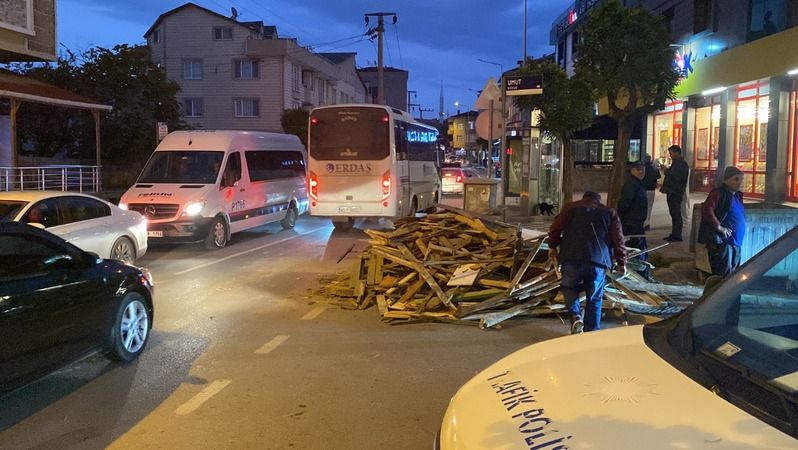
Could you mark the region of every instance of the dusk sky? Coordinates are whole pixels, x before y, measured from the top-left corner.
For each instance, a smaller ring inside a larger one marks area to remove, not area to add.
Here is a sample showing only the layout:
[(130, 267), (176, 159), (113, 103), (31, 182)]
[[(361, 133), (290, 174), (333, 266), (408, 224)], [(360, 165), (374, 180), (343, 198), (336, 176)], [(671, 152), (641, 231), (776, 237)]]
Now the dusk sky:
[[(395, 12), (399, 18), (396, 25), (386, 24), (386, 42), (385, 65), (409, 70), (409, 89), (419, 92), (415, 102), (435, 112), (425, 112), (424, 117), (432, 117), (438, 114), (440, 86), (443, 80), (446, 112), (456, 113), (455, 101), (460, 101), (462, 111), (475, 104), (476, 93), (468, 89), (480, 90), (490, 76), (498, 77), (500, 66), (478, 62), (479, 58), (502, 64), (506, 71), (522, 58), (523, 0), (440, 0), (433, 2), (414, 0), (365, 1), (361, 0), (306, 0), (301, 2), (282, 0), (197, 0), (193, 2), (223, 15), (230, 15), (231, 7), (237, 8), (241, 21), (263, 20), (266, 25), (276, 25), (280, 37), (296, 37), (301, 45), (313, 45), (316, 52), (357, 52), (357, 62), (360, 67), (374, 65), (377, 59), (376, 40), (372, 43), (362, 35), (366, 30), (363, 14), (367, 12)], [(61, 0), (58, 4), (58, 38), (61, 45), (72, 50), (82, 50), (95, 46), (111, 47), (121, 43), (135, 44), (144, 43), (143, 35), (160, 14), (185, 3), (180, 0)], [(571, 0), (528, 0), (528, 55), (535, 58), (554, 50), (549, 44), (549, 33), (553, 20), (571, 4)]]

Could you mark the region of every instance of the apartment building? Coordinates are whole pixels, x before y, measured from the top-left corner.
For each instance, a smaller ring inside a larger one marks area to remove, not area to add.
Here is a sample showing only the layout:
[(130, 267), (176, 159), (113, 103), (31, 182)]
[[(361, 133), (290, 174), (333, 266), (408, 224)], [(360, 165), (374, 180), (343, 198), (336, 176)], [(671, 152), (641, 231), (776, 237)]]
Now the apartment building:
[(181, 85), (180, 100), (186, 123), (206, 129), (242, 129), (281, 132), (280, 118), (283, 110), (343, 103), (362, 103), (366, 101), (366, 89), (357, 73), (354, 53), (316, 54), (300, 46), (295, 39), (281, 38), (275, 26), (266, 26), (261, 22), (242, 22), (191, 3), (187, 3), (159, 16), (145, 34), (153, 61), (165, 68), (168, 78)]

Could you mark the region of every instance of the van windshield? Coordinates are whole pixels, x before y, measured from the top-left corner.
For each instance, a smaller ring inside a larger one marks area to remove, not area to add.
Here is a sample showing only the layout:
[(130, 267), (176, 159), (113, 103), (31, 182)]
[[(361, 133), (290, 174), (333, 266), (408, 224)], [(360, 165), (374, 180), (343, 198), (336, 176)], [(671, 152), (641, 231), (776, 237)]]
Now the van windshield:
[(223, 160), (224, 152), (214, 151), (157, 151), (151, 157), (144, 168), (137, 182), (142, 183), (168, 183), (191, 184), (215, 184)]
[(390, 124), (388, 113), (381, 109), (362, 107), (346, 107), (325, 109), (313, 112), (310, 127), (309, 150), (310, 156), (318, 160), (381, 160), (387, 158), (390, 154)]

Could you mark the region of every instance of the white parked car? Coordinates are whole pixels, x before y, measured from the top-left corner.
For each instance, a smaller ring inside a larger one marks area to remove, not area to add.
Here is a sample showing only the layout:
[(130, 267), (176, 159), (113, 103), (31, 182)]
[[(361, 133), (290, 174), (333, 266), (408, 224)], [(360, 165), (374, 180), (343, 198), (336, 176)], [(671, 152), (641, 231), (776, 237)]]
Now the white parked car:
[(683, 313), (652, 325), (624, 327), (555, 339), (531, 345), (501, 360), (468, 381), (451, 400), (435, 446), (441, 450), (512, 449), (556, 450), (561, 449), (798, 449), (798, 260), (798, 226), (753, 257)]
[(470, 178), (480, 178), (480, 174), (475, 169), (467, 168), (448, 167), (442, 169), (442, 194), (462, 194), (464, 191), (464, 180)]
[(125, 211), (112, 204), (89, 195), (69, 192), (37, 191), (0, 192), (0, 221), (18, 221), (40, 226), (85, 251), (93, 252), (104, 258), (115, 259), (130, 264), (147, 252), (147, 222), (141, 215), (132, 211)]

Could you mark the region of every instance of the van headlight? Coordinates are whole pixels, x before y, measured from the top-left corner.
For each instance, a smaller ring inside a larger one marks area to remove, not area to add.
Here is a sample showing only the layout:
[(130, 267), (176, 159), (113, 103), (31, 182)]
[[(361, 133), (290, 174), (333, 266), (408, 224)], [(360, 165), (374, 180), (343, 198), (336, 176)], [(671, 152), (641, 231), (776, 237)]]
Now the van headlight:
[(188, 202), (184, 207), (184, 214), (190, 216), (195, 216), (199, 214), (202, 210), (204, 206), (204, 202)]

